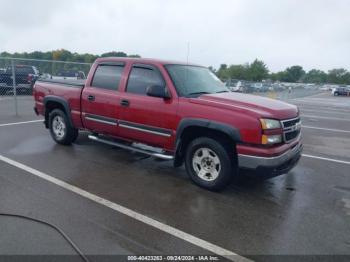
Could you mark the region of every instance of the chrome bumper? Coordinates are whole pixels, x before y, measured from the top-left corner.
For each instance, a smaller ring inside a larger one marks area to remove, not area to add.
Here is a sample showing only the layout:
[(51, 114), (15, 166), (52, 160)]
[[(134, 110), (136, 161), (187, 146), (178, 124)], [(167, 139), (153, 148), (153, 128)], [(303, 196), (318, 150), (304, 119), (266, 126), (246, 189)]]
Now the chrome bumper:
[(238, 159), (239, 167), (241, 168), (256, 169), (262, 167), (271, 168), (278, 167), (286, 163), (291, 160), (296, 158), (300, 158), (300, 157), (303, 147), (301, 143), (297, 144), (293, 148), (278, 156), (272, 157), (263, 157), (247, 155), (242, 154), (238, 154)]

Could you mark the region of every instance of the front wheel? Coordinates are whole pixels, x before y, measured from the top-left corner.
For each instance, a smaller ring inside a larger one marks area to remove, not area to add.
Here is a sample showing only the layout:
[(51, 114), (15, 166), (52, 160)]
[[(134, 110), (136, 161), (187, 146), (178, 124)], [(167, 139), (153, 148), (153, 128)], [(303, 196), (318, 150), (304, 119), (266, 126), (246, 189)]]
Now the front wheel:
[(69, 145), (77, 139), (78, 135), (78, 130), (73, 127), (70, 122), (67, 116), (63, 111), (59, 109), (56, 109), (49, 113), (49, 125), (50, 133), (55, 142), (59, 144), (65, 145)]
[(194, 183), (209, 190), (216, 191), (220, 190), (226, 187), (237, 174), (237, 162), (234, 150), (234, 148), (228, 148), (226, 143), (206, 137), (201, 137), (192, 141), (188, 146), (186, 151), (185, 164), (187, 172)]

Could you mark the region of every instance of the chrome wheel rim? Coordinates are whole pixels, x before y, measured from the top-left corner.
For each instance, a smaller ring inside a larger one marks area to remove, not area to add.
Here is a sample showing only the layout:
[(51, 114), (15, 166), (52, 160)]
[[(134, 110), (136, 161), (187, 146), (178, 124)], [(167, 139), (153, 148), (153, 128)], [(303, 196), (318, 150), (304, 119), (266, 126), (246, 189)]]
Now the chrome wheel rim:
[(216, 153), (212, 150), (208, 148), (200, 148), (195, 151), (195, 152), (193, 156), (192, 163), (193, 168), (197, 176), (202, 179), (209, 182), (214, 180), (218, 177), (221, 170), (221, 163), (219, 158)]
[(63, 117), (59, 116), (55, 116), (52, 121), (52, 128), (54, 135), (55, 133), (56, 138), (61, 139), (65, 136), (66, 130), (66, 126)]

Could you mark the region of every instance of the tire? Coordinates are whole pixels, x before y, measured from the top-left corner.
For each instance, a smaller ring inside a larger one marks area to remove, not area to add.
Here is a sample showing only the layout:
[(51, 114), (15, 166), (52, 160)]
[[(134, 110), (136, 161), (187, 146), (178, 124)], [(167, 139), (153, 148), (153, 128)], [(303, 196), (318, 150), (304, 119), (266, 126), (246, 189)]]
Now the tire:
[(207, 137), (199, 137), (190, 142), (187, 148), (185, 156), (185, 162), (186, 170), (192, 181), (200, 187), (213, 191), (220, 191), (230, 184), (233, 178), (237, 177), (238, 172), (237, 157), (234, 148), (230, 148), (226, 145), (231, 144), (224, 141), (220, 141), (219, 139), (214, 139)]
[(334, 94), (334, 96), (338, 96), (339, 95), (336, 91)]
[(55, 109), (49, 113), (49, 128), (51, 136), (56, 143), (63, 145), (69, 145), (74, 142), (77, 138), (79, 133), (78, 130), (71, 125), (69, 120), (67, 116), (62, 110), (58, 109)]

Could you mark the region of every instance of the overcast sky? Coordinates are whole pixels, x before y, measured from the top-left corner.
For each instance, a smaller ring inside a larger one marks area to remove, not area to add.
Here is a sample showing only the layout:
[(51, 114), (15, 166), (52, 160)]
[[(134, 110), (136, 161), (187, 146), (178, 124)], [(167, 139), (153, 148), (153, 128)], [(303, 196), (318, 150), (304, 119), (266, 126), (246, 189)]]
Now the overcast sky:
[(264, 60), (271, 71), (283, 70), (288, 66), (299, 64), (306, 69), (317, 68), (324, 70), (339, 67), (350, 69), (350, 0), (202, 0), (143, 0), (136, 1), (130, 0), (121, 1), (115, 0), (10, 0), (0, 0), (0, 51), (16, 52), (45, 51), (64, 48), (74, 52), (99, 54), (109, 51), (123, 51), (129, 54), (139, 54), (144, 57), (152, 57), (165, 59), (186, 60), (188, 41), (190, 45), (189, 61), (208, 66), (212, 65), (217, 68), (221, 63), (236, 64), (251, 62), (256, 58)]

